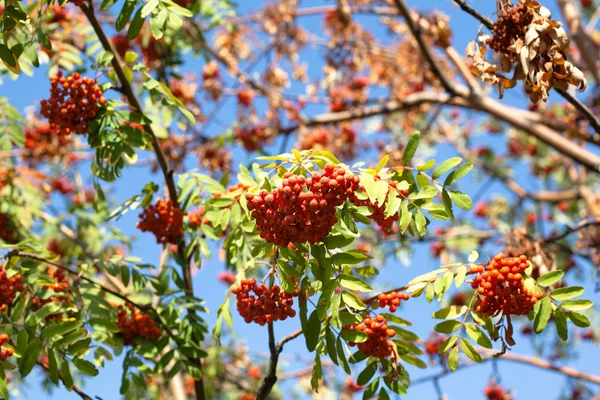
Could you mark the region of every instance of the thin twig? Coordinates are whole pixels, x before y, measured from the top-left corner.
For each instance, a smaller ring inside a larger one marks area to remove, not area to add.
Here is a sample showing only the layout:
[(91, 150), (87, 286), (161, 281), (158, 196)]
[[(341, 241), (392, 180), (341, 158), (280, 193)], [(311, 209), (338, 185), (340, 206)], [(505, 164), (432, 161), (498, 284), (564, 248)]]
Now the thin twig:
[(556, 90), (559, 94), (579, 111), (587, 120), (594, 129), (596, 133), (600, 133), (600, 121), (588, 107), (575, 97), (571, 95), (568, 91), (556, 88)]
[(411, 14), (411, 12), (404, 1), (405, 0), (393, 0), (400, 13), (405, 19), (409, 29), (417, 42), (432, 71), (438, 78), (441, 84), (448, 93), (455, 96), (457, 92), (455, 86), (448, 78), (442, 70), (438, 62), (432, 52), (428, 44), (424, 40), (420, 29), (417, 25)]
[(467, 5), (465, 1), (463, 0), (454, 0), (454, 1), (462, 10), (471, 15), (478, 20), (485, 26), (489, 29), (491, 30), (493, 28), (494, 24), (490, 19), (484, 16), (471, 7)]
[(544, 244), (556, 242), (564, 238), (573, 233), (591, 226), (600, 226), (600, 220), (596, 220), (594, 221), (586, 221), (581, 223), (574, 227), (566, 229), (562, 234), (555, 236), (548, 237), (541, 240)]
[[(77, 394), (81, 398), (84, 400), (92, 400), (93, 398), (89, 395), (87, 394), (81, 389), (77, 386), (76, 385), (72, 385), (71, 390)], [(36, 364), (48, 372), (49, 371), (49, 367), (43, 363), (39, 361), (36, 361)], [(97, 396), (95, 396), (96, 399), (101, 399)], [(62, 376), (60, 379), (61, 379), (62, 382)], [(64, 380), (63, 383), (64, 385)]]

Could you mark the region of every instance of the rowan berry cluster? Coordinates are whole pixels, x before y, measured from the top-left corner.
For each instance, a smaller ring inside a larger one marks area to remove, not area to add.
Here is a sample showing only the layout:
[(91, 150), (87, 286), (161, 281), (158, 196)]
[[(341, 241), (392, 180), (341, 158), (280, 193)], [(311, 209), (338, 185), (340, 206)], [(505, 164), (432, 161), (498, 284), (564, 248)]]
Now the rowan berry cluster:
[[(369, 218), (374, 221), (381, 228), (384, 233), (390, 232), (395, 221), (398, 221), (398, 212), (385, 218), (386, 203), (380, 204), (381, 205), (375, 204), (369, 199), (359, 199), (355, 194), (350, 200), (357, 206), (367, 206), (373, 211)], [(402, 198), (408, 195), (408, 190), (404, 189), (400, 189), (400, 182), (389, 181), (388, 193), (392, 190), (397, 190)], [(361, 187), (362, 192), (366, 192), (365, 187)]]
[[(13, 351), (10, 347), (5, 349), (0, 349), (0, 361), (4, 361), (9, 357), (13, 355)], [(1, 334), (0, 337), (0, 346), (2, 346), (7, 342), (9, 338), (8, 334)]]
[(429, 337), (424, 343), (424, 348), (425, 352), (429, 357), (432, 363), (434, 362), (435, 358), (443, 359), (444, 354), (438, 354), (438, 352), (441, 348), (443, 344), (446, 340), (446, 336), (439, 334), (435, 332), (432, 332)]
[(154, 340), (160, 336), (161, 332), (149, 315), (136, 310), (134, 306), (128, 303), (127, 306), (118, 305), (117, 318), (117, 325), (123, 337), (124, 344), (133, 346), (136, 344), (135, 339), (137, 337), (142, 337), (151, 341)]
[(487, 44), (496, 52), (504, 54), (514, 61), (516, 61), (517, 52), (508, 49), (520, 38), (524, 37), (526, 29), (531, 23), (533, 19), (533, 14), (530, 8), (523, 4), (519, 5), (504, 13), (499, 16), (492, 30), (492, 36), (487, 40)]
[(478, 274), (471, 284), (472, 288), (477, 290), (479, 296), (475, 304), (476, 311), (490, 316), (494, 316), (501, 312), (505, 315), (524, 315), (533, 309), (534, 304), (542, 297), (542, 293), (533, 293), (524, 287), (523, 273), (528, 267), (527, 256), (523, 255), (516, 257), (506, 257), (502, 254), (498, 254), (489, 262), (484, 271), (484, 266), (472, 266), (469, 272)]
[(204, 206), (199, 206), (199, 207), (195, 209), (190, 211), (187, 213), (189, 221), (189, 223), (192, 227), (197, 228), (201, 226), (202, 224), (207, 222), (206, 218), (204, 218), (205, 213), (206, 211), (206, 207)]
[(75, 187), (73, 183), (68, 179), (64, 177), (60, 177), (52, 181), (52, 190), (58, 191), (59, 192), (64, 195), (72, 193), (75, 189)]
[(226, 147), (218, 145), (214, 142), (207, 142), (202, 144), (196, 148), (196, 153), (200, 161), (200, 166), (214, 172), (221, 172), (225, 173), (229, 172), (231, 166), (232, 154)]
[(291, 243), (319, 243), (327, 236), (337, 221), (336, 210), (357, 189), (359, 182), (358, 178), (342, 167), (337, 167), (332, 164), (326, 164), (322, 174), (314, 171), (309, 178), (286, 172), (281, 186), (270, 192), (263, 190), (258, 194), (247, 193), (248, 208), (256, 222), (261, 237), (267, 241), (283, 246), (287, 246)]
[(237, 92), (237, 96), (238, 102), (239, 105), (245, 107), (250, 107), (252, 104), (253, 100), (255, 96), (255, 92), (252, 90), (248, 88), (243, 88)]
[(389, 293), (383, 293), (378, 296), (378, 303), (380, 308), (389, 307), (389, 312), (395, 312), (403, 299), (405, 301), (409, 299), (409, 295), (406, 293), (393, 291)]
[[(293, 297), (298, 296), (298, 289), (293, 293), (288, 293), (281, 290), (279, 286), (275, 285), (269, 289), (264, 283), (260, 284), (253, 278), (249, 278), (241, 281), (240, 285), (231, 289), (231, 292), (236, 295), (237, 301), (236, 307), (239, 313), (247, 323), (253, 322), (263, 326), (267, 323), (294, 317), (297, 312), (291, 308), (293, 304)], [(251, 292), (255, 293), (252, 296)]]
[(359, 137), (353, 126), (349, 123), (345, 123), (336, 129), (329, 127), (318, 126), (311, 130), (303, 131), (299, 134), (298, 144), (298, 148), (302, 150), (307, 150), (311, 149), (318, 150), (326, 150), (337, 155), (340, 159), (349, 161), (355, 158), (360, 145)]
[(22, 278), (20, 274), (17, 274), (12, 277), (8, 277), (6, 270), (4, 268), (3, 264), (0, 264), (0, 312), (5, 311), (9, 305), (13, 302), (16, 296), (17, 292), (22, 292), (23, 290)]
[(512, 400), (512, 396), (501, 386), (494, 382), (492, 382), (484, 388), (484, 393), (487, 400)]
[(389, 339), (395, 336), (396, 332), (392, 329), (389, 329), (387, 325), (387, 320), (381, 315), (379, 315), (375, 318), (365, 318), (362, 323), (355, 324), (343, 327), (345, 328), (362, 332), (368, 335), (369, 338), (365, 341), (360, 343), (349, 342), (349, 346), (353, 346), (357, 345), (360, 351), (361, 351), (368, 357), (372, 356), (382, 359), (391, 355), (392, 351), (392, 345)]
[(24, 161), (35, 164), (50, 158), (57, 157), (64, 157), (68, 155), (71, 150), (70, 145), (72, 141), (69, 137), (62, 135), (52, 135), (52, 131), (48, 123), (39, 123), (34, 126), (28, 127), (24, 130), (25, 139), (24, 148), (21, 156)]
[(137, 228), (144, 232), (152, 232), (156, 237), (157, 243), (164, 244), (170, 243), (175, 244), (179, 238), (183, 235), (183, 214), (180, 209), (175, 206), (171, 200), (158, 200), (156, 205), (149, 205), (139, 216), (140, 220), (137, 224)]
[[(53, 278), (54, 282), (50, 285), (48, 285), (46, 290), (56, 293), (66, 293), (69, 289), (69, 284), (65, 272), (61, 269), (54, 269), (48, 268), (47, 271), (48, 275)], [(66, 303), (71, 301), (71, 297), (68, 295), (57, 295), (55, 294), (45, 298), (37, 296), (33, 297), (32, 302), (32, 307), (35, 312), (48, 303)], [(52, 314), (45, 317), (45, 320), (58, 320), (62, 318), (62, 313), (57, 314)]]
[(79, 73), (75, 73), (67, 78), (63, 77), (62, 72), (58, 71), (55, 77), (51, 77), (51, 94), (50, 99), (41, 101), (41, 114), (48, 119), (50, 128), (53, 132), (59, 135), (67, 135), (71, 133), (82, 134), (88, 134), (88, 122), (95, 118), (98, 112), (99, 108), (98, 104), (102, 105), (107, 102), (102, 95), (102, 91), (95, 81), (87, 77), (80, 77)]
[(206, 92), (211, 100), (218, 100), (221, 96), (223, 88), (223, 84), (218, 64), (214, 61), (211, 61), (205, 65), (202, 72), (203, 84), (203, 88)]
[(235, 135), (238, 140), (240, 140), (245, 150), (250, 151), (255, 151), (260, 150), (268, 138), (266, 134), (266, 130), (264, 124), (260, 123), (243, 127), (239, 127), (234, 129)]

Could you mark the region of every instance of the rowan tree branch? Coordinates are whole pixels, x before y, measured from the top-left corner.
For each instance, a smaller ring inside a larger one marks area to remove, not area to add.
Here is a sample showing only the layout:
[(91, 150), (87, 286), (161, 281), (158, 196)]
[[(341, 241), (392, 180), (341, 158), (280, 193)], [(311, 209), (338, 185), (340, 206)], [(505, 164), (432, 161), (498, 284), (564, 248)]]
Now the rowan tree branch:
[(585, 221), (573, 227), (567, 229), (561, 234), (556, 236), (552, 236), (542, 239), (541, 242), (546, 244), (556, 242), (561, 240), (573, 233), (587, 228), (593, 226), (600, 226), (600, 220), (595, 220), (593, 221)]
[(488, 18), (484, 16), (468, 5), (466, 3), (464, 0), (454, 0), (455, 3), (464, 11), (472, 16), (478, 20), (485, 26), (489, 29), (491, 30), (493, 27), (494, 23)]
[(460, 144), (453, 131), (452, 127), (443, 119), (439, 119), (439, 125), (445, 136), (455, 149), (459, 155), (468, 160), (479, 168), (501, 181), (504, 185), (516, 195), (524, 199), (528, 199), (536, 201), (555, 203), (563, 201), (573, 200), (579, 198), (581, 194), (576, 190), (554, 191), (540, 191), (532, 193), (523, 188), (519, 183), (499, 172), (494, 168), (482, 162), (478, 159), (471, 156), (466, 148)]
[[(516, 354), (508, 352), (499, 357), (494, 357), (497, 351), (480, 348), (478, 348), (479, 353), (484, 353), (483, 362), (498, 360), (509, 361), (542, 369), (553, 371), (575, 379), (586, 381), (593, 384), (600, 385), (600, 376), (584, 373), (570, 367), (560, 366), (555, 365), (549, 362), (535, 357)], [(463, 370), (480, 364), (473, 362), (467, 362), (459, 365), (459, 367), (453, 372), (449, 370), (415, 379), (411, 381), (411, 386), (415, 386), (424, 383), (443, 378), (459, 370)]]
[(269, 343), (270, 357), (268, 372), (257, 392), (256, 396), (256, 400), (264, 400), (269, 395), (278, 379), (277, 376), (277, 366), (279, 358), (285, 344), (301, 335), (303, 333), (302, 329), (296, 331), (284, 337), (276, 344), (275, 343), (273, 323), (269, 323), (268, 326)]
[[(94, 12), (92, 0), (88, 0), (88, 2), (84, 2), (80, 7), (92, 26), (105, 51), (110, 52), (113, 56), (111, 64), (121, 84), (122, 90), (131, 106), (140, 114), (144, 115), (142, 108), (124, 71), (121, 65), (121, 60), (119, 55), (112, 46)], [(170, 199), (177, 208), (179, 208), (178, 193), (173, 176), (174, 172), (169, 165), (167, 159), (155, 133), (149, 124), (144, 124), (144, 130), (149, 136), (167, 187)], [(178, 239), (177, 245), (179, 258), (185, 263), (182, 267), (183, 278), (186, 295), (194, 297), (194, 292), (193, 288), (190, 264), (190, 260), (185, 254), (185, 239), (182, 237)], [(199, 378), (195, 382), (196, 400), (205, 400), (205, 389), (203, 379)], [(188, 314), (194, 321), (197, 315), (195, 309), (187, 308)], [(197, 368), (202, 372), (202, 363), (201, 359), (194, 359), (193, 361)], [(201, 339), (194, 337), (199, 341)]]

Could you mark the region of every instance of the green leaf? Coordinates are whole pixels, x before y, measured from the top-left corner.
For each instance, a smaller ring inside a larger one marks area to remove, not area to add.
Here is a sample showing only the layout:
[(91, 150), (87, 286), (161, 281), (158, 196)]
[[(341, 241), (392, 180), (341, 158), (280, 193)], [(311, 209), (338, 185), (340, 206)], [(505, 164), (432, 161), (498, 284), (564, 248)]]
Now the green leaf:
[(411, 137), (408, 142), (404, 151), (402, 158), (402, 164), (405, 166), (409, 165), (412, 160), (417, 149), (419, 144), (420, 138), (420, 132), (415, 132)]
[(564, 275), (564, 271), (558, 270), (554, 271), (552, 271), (544, 274), (537, 279), (537, 283), (541, 286), (546, 287), (550, 286), (556, 283), (562, 279)]
[(81, 321), (65, 321), (64, 322), (60, 322), (52, 324), (42, 330), (42, 335), (51, 341), (55, 337), (73, 331), (81, 326)]
[(7, 46), (1, 43), (0, 44), (0, 59), (5, 62), (6, 65), (13, 68), (16, 68), (18, 64), (17, 58), (15, 56)]
[(2, 397), (2, 398), (7, 400), (10, 398), (9, 395), (6, 378), (0, 378), (0, 394)]
[(479, 257), (479, 253), (475, 250), (474, 250), (469, 254), (468, 261), (469, 263), (473, 263), (476, 262)]
[[(131, 22), (127, 31), (127, 36), (129, 40), (133, 40), (139, 33), (144, 24), (145, 20), (145, 16), (143, 16), (143, 8), (139, 8), (135, 14)], [(150, 0), (150, 3), (145, 4), (147, 5), (156, 0)], [(129, 72), (132, 76), (132, 72), (130, 69)], [(127, 79), (130, 81), (130, 78)]]
[(488, 337), (478, 326), (472, 323), (468, 322), (465, 325), (467, 335), (474, 341), (481, 346), (485, 348), (491, 349), (493, 346), (490, 339)]
[(450, 337), (442, 344), (438, 350), (438, 354), (442, 354), (446, 352), (452, 347), (453, 347), (458, 340), (460, 336), (455, 335)]
[(415, 218), (415, 222), (417, 229), (417, 230), (420, 235), (420, 236), (424, 236), (426, 234), (427, 228), (426, 229), (427, 222), (425, 217), (420, 209), (416, 213)]
[(327, 352), (330, 358), (334, 364), (339, 365), (336, 348), (336, 339), (330, 326), (327, 326), (326, 331), (326, 344)]
[(364, 303), (354, 294), (350, 292), (348, 292), (344, 290), (341, 295), (342, 295), (342, 300), (347, 307), (354, 310), (362, 310), (366, 309), (366, 307)]
[(27, 376), (32, 370), (36, 363), (38, 357), (42, 349), (42, 340), (35, 336), (29, 343), (26, 351), (20, 361), (19, 368), (19, 372), (22, 377)]
[(380, 383), (380, 377), (379, 377), (374, 380), (366, 387), (364, 392), (363, 395), (363, 400), (370, 399), (375, 395), (379, 387)]
[(425, 171), (432, 167), (435, 163), (435, 161), (436, 160), (432, 159), (428, 161), (423, 165), (417, 167), (418, 172), (419, 171)]
[(59, 379), (58, 360), (56, 354), (52, 349), (48, 348), (47, 350), (48, 364), (49, 368), (48, 370), (50, 379), (54, 384), (58, 386), (59, 384)]
[(422, 369), (426, 369), (427, 365), (424, 361), (417, 357), (412, 355), (406, 354), (401, 354), (400, 357), (402, 360), (418, 368)]
[(462, 158), (458, 157), (454, 157), (444, 161), (439, 166), (435, 168), (432, 174), (432, 178), (434, 179), (438, 179), (440, 177), (448, 171), (458, 165), (462, 162)]
[(359, 177), (360, 183), (364, 188), (370, 201), (375, 204), (377, 197), (377, 190), (374, 179), (373, 175), (366, 173), (362, 173)]
[(552, 313), (552, 308), (551, 301), (546, 296), (541, 302), (539, 309), (535, 316), (534, 323), (534, 329), (535, 333), (541, 333), (545, 329)]
[(472, 208), (472, 201), (469, 196), (461, 192), (455, 191), (448, 191), (450, 197), (453, 203), (460, 208), (464, 210), (471, 210)]
[(48, 37), (45, 33), (40, 27), (36, 31), (38, 41), (42, 47), (46, 49), (51, 50), (52, 48), (51, 42)]
[(584, 293), (584, 288), (580, 286), (572, 286), (566, 287), (556, 289), (549, 294), (554, 299), (560, 301), (568, 300), (579, 296)]
[(71, 373), (68, 362), (65, 358), (61, 364), (61, 368), (60, 372), (62, 380), (65, 386), (69, 391), (72, 390), (73, 386), (73, 381)]
[(352, 290), (363, 292), (370, 292), (374, 290), (368, 283), (361, 279), (357, 277), (351, 275), (345, 274), (341, 274), (337, 277), (339, 284), (343, 287), (347, 289)]
[(423, 186), (418, 193), (412, 193), (409, 195), (409, 199), (414, 200), (425, 199), (429, 199), (435, 197), (438, 193), (437, 189), (434, 186), (428, 185), (427, 186)]
[(459, 288), (464, 282), (467, 273), (467, 269), (464, 265), (459, 267), (456, 271), (455, 284), (456, 288)]
[(146, 18), (159, 4), (159, 0), (149, 0), (142, 8), (141, 12), (141, 16), (142, 18)]
[(321, 321), (320, 321), (316, 310), (311, 313), (311, 314), (307, 321), (307, 330), (304, 332), (307, 349), (311, 352), (314, 351), (318, 342), (320, 333)]
[(119, 332), (119, 328), (115, 322), (102, 318), (90, 318), (88, 322), (92, 328), (96, 329), (97, 330), (102, 330), (110, 332)]
[(589, 300), (582, 299), (580, 300), (568, 300), (561, 303), (561, 307), (566, 310), (573, 311), (579, 311), (588, 309), (592, 307), (594, 303), (593, 302)]
[(461, 322), (456, 320), (448, 320), (440, 323), (434, 326), (434, 330), (437, 332), (441, 333), (448, 334), (452, 333), (459, 329), (461, 325)]
[(406, 201), (401, 204), (400, 220), (399, 220), (401, 232), (405, 232), (410, 224), (412, 217), (412, 213), (408, 211), (408, 202)]
[(441, 309), (433, 313), (432, 317), (436, 319), (452, 319), (457, 318), (464, 314), (468, 310), (468, 306), (450, 306)]
[(16, 354), (21, 357), (23, 357), (26, 353), (29, 340), (29, 337), (28, 332), (26, 329), (22, 329), (19, 333), (17, 337), (16, 349)]
[(447, 213), (451, 220), (452, 221), (454, 221), (454, 218), (452, 201), (449, 194), (448, 195), (448, 191), (444, 188), (442, 191), (442, 197), (444, 206)]
[(369, 339), (368, 335), (363, 332), (355, 330), (345, 328), (340, 331), (340, 336), (345, 340), (349, 342), (359, 343), (364, 342)]
[(449, 352), (448, 361), (448, 366), (451, 371), (455, 371), (458, 367), (459, 360), (458, 353), (458, 347), (454, 347), (450, 353)]
[(397, 191), (391, 190), (388, 194), (385, 203), (384, 217), (388, 218), (391, 216), (395, 215), (398, 211), (400, 207), (402, 199), (399, 197)]
[(365, 260), (369, 259), (369, 256), (359, 252), (353, 251), (348, 251), (350, 252), (345, 252), (334, 254), (331, 258), (332, 263), (336, 265), (351, 264), (359, 264)]
[(334, 280), (330, 280), (325, 286), (317, 304), (317, 312), (319, 320), (321, 321), (325, 320), (328, 311), (330, 307), (332, 297), (337, 287), (337, 282)]
[(366, 368), (358, 375), (356, 383), (362, 386), (367, 384), (375, 374), (377, 370), (377, 362), (370, 362), (372, 363), (368, 364)]
[(22, 293), (17, 302), (11, 311), (10, 318), (13, 323), (17, 323), (21, 318), (23, 315), (26, 306), (28, 302), (28, 296), (24, 293)]
[(388, 400), (390, 399), (389, 395), (385, 389), (386, 388), (382, 387), (379, 392), (378, 396), (378, 400)]
[(456, 182), (459, 179), (463, 177), (469, 173), (472, 169), (474, 165), (470, 163), (466, 163), (453, 171), (448, 175), (444, 183), (444, 186), (449, 186)]
[(72, 361), (75, 366), (79, 371), (85, 375), (90, 376), (94, 376), (98, 375), (99, 372), (97, 368), (89, 361), (82, 359), (78, 358), (74, 358)]
[(342, 366), (342, 367), (347, 374), (350, 375), (352, 371), (351, 370), (344, 351), (343, 347), (343, 343), (340, 337), (338, 337), (336, 341), (336, 348), (338, 356), (338, 360), (339, 360)]
[(51, 302), (43, 306), (38, 310), (32, 314), (27, 317), (25, 321), (25, 325), (29, 327), (37, 326), (44, 318), (50, 315), (57, 313), (60, 308), (62, 303), (56, 302)]
[(116, 20), (115, 27), (117, 31), (121, 31), (125, 27), (129, 20), (137, 4), (137, 0), (126, 0), (120, 13)]
[(482, 363), (482, 359), (480, 355), (474, 347), (467, 339), (461, 337), (460, 341), (463, 352), (472, 360), (478, 363)]
[(315, 355), (315, 359), (314, 361), (312, 373), (311, 384), (312, 387), (315, 392), (318, 392), (319, 382), (323, 377), (322, 371), (322, 367), (319, 354), (318, 351)]
[(68, 350), (67, 350), (69, 355), (76, 355), (86, 350), (91, 342), (91, 338), (89, 337), (84, 339), (83, 339), (69, 346)]
[(585, 328), (590, 326), (590, 322), (588, 318), (585, 316), (581, 314), (573, 312), (567, 312), (565, 313), (568, 319), (572, 321), (574, 325), (579, 326), (577, 327)]
[(425, 294), (426, 300), (430, 303), (432, 302), (435, 295), (435, 283), (433, 284), (428, 284), (426, 287)]
[(558, 308), (554, 313), (555, 325), (558, 335), (563, 341), (567, 341), (568, 337), (568, 330), (566, 318), (564, 314)]

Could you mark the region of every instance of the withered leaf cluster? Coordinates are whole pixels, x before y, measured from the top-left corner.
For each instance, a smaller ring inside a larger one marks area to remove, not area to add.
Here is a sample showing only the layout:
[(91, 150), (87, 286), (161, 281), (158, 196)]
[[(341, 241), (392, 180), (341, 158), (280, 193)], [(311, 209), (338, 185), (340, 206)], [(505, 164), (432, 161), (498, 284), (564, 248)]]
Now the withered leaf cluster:
[[(549, 89), (554, 88), (565, 90), (571, 85), (577, 86), (579, 91), (585, 90), (587, 83), (582, 71), (567, 60), (566, 53), (570, 46), (570, 40), (560, 21), (552, 20), (550, 11), (535, 0), (520, 0), (516, 7), (505, 9), (494, 25), (492, 36), (482, 36), (476, 41), (470, 42), (467, 48), (467, 56), (473, 59), (472, 72), (483, 80), (497, 86), (502, 97), (504, 89), (514, 87), (518, 81), (522, 81), (532, 102), (540, 100), (547, 101)], [(499, 64), (485, 59), (488, 47), (492, 48), (498, 56)], [(502, 74), (514, 71), (512, 79)]]

